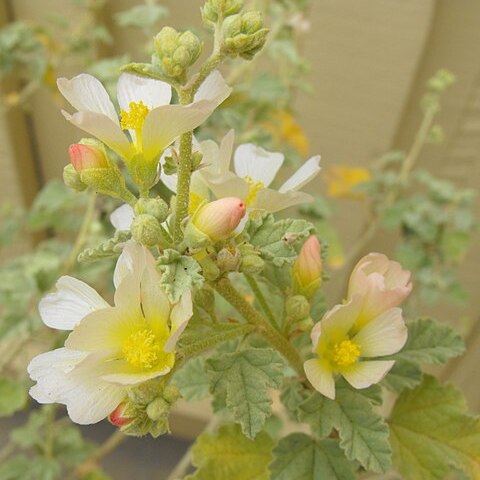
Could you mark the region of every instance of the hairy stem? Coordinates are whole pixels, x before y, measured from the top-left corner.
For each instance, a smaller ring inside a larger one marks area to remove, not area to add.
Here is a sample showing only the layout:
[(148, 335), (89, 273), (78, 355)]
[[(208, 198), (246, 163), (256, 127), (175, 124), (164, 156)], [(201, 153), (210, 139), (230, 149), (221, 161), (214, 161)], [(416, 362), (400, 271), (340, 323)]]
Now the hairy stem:
[(250, 275), (246, 274), (245, 273), (245, 277), (254, 294), (260, 305), (263, 310), (268, 318), (271, 324), (278, 327), (278, 324), (271, 309), (270, 308), (255, 278)]
[(303, 362), (298, 352), (288, 340), (284, 337), (259, 313), (253, 308), (233, 286), (231, 282), (226, 278), (222, 278), (215, 285), (218, 292), (251, 324), (259, 327), (260, 332), (289, 362), (299, 376), (304, 376), (303, 369)]

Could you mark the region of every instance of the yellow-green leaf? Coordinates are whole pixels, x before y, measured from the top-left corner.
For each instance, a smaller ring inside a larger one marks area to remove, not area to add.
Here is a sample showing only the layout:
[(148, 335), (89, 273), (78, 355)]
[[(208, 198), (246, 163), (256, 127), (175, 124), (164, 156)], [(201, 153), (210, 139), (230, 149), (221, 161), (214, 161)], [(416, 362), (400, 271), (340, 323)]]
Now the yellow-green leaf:
[(473, 479), (480, 479), (480, 419), (468, 414), (465, 401), (461, 393), (451, 385), (442, 385), (433, 377), (426, 375), (421, 385), (414, 389), (404, 391), (397, 400), (389, 420), (394, 466), (405, 477), (412, 480), (442, 480), (451, 468), (462, 469)]

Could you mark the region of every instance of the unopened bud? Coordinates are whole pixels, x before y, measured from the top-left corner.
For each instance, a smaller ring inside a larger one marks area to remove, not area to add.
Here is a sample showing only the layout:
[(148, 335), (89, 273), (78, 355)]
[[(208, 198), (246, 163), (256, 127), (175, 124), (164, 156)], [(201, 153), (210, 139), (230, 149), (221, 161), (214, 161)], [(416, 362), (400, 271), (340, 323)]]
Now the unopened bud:
[(166, 75), (175, 78), (182, 76), (185, 72), (187, 68), (195, 63), (201, 53), (203, 44), (195, 34), (190, 31), (181, 33), (171, 27), (164, 27), (156, 36), (154, 40), (156, 60), (163, 71)]
[(220, 250), (217, 256), (217, 265), (222, 271), (229, 272), (237, 271), (241, 262), (241, 258), (237, 250), (232, 250), (228, 248), (224, 248)]
[(285, 304), (286, 321), (289, 333), (309, 330), (313, 325), (313, 321), (310, 315), (310, 303), (303, 295), (295, 295), (288, 298)]
[(153, 198), (145, 199), (143, 198), (139, 199), (134, 208), (136, 214), (139, 215), (145, 214), (150, 215), (154, 217), (160, 222), (164, 222), (168, 216), (169, 212), (169, 208), (167, 203), (159, 197)]
[(198, 168), (200, 165), (203, 159), (203, 155), (201, 152), (197, 151), (192, 154), (192, 167), (194, 170)]
[(83, 140), (81, 141), (85, 143), (74, 144), (69, 147), (69, 154), (71, 163), (73, 167), (78, 174), (82, 183), (101, 193), (109, 195), (113, 197), (124, 199), (132, 195), (126, 188), (124, 179), (118, 167), (107, 156), (104, 148), (98, 142)]
[(154, 421), (157, 421), (168, 415), (171, 405), (163, 398), (159, 397), (147, 405), (146, 412), (149, 418)]
[(125, 416), (125, 411), (127, 406), (127, 402), (121, 402), (116, 408), (109, 416), (108, 419), (112, 424), (118, 427), (123, 427), (131, 423), (133, 419), (131, 417)]
[(72, 164), (69, 164), (64, 167), (63, 174), (63, 179), (65, 184), (71, 189), (79, 192), (84, 191), (88, 186), (82, 182), (79, 173), (77, 172)]
[(139, 244), (151, 247), (159, 244), (162, 238), (161, 226), (158, 221), (154, 216), (147, 214), (142, 214), (135, 217), (132, 223), (131, 228), (132, 237)]
[(204, 246), (210, 242), (215, 242), (227, 239), (235, 230), (246, 213), (246, 206), (243, 200), (235, 197), (227, 197), (199, 206), (192, 217), (189, 221), (185, 230), (185, 241), (189, 247), (196, 248)]
[(295, 291), (308, 298), (312, 297), (320, 287), (322, 282), (322, 271), (323, 269), (321, 255), (321, 246), (316, 236), (312, 235), (304, 244), (294, 264), (292, 269)]
[(267, 28), (263, 28), (263, 18), (261, 13), (257, 11), (253, 11), (240, 14), (234, 15), (226, 19), (223, 25), (223, 31), (225, 39), (225, 52), (232, 57), (239, 55), (243, 58), (250, 60), (262, 49), (266, 41), (266, 38), (269, 31)]
[(224, 18), (239, 12), (243, 6), (243, 0), (207, 0), (202, 10), (202, 17), (206, 23), (217, 23), (219, 19)]
[(72, 144), (69, 148), (69, 154), (71, 163), (79, 175), (84, 171), (90, 169), (108, 169), (110, 165), (104, 151), (92, 145), (78, 144)]
[(251, 274), (255, 274), (259, 273), (264, 269), (265, 263), (263, 259), (257, 254), (249, 254), (242, 257), (242, 261), (239, 270), (243, 273)]

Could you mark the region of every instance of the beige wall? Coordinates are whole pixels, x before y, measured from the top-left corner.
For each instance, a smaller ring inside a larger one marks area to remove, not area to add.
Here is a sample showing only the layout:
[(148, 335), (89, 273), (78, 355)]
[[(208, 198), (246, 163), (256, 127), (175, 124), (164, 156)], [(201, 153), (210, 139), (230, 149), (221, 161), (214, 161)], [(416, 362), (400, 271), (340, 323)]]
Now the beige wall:
[[(440, 120), (445, 130), (446, 142), (440, 147), (427, 147), (420, 163), (459, 184), (478, 189), (480, 182), (480, 36), (480, 2), (476, 0), (315, 0), (311, 14), (312, 30), (306, 44), (306, 55), (313, 64), (312, 76), (315, 92), (312, 96), (299, 97), (297, 107), (312, 144), (312, 153), (321, 152), (324, 166), (342, 163), (365, 165), (389, 149), (408, 146), (420, 120), (418, 105), (427, 78), (439, 68), (446, 67), (458, 75), (458, 82), (446, 96)], [(79, 138), (79, 132), (65, 122), (49, 93), (40, 92), (33, 98), (32, 117), (43, 171), (46, 177), (59, 176), (66, 161), (67, 145)], [(480, 297), (476, 292), (480, 248), (477, 241), (460, 272), (472, 295), (470, 306), (464, 310), (442, 306), (433, 313), (446, 320), (457, 322), (461, 316), (477, 320), (480, 304)], [(58, 0), (13, 0), (14, 12), (18, 18), (40, 18), (51, 12), (75, 14), (69, 2)], [(348, 246), (361, 226), (365, 212), (355, 204), (341, 201), (337, 207), (335, 220)], [(199, 25), (198, 0), (168, 0), (172, 15), (169, 20), (174, 26)], [(469, 399), (480, 406), (480, 392), (472, 388), (464, 373), (479, 360), (480, 333), (470, 341), (479, 343), (456, 370), (452, 366), (451, 373), (468, 391)], [(14, 172), (19, 163), (8, 150), (8, 138), (2, 142), (2, 175), (8, 175), (11, 190), (0, 191), (0, 201), (19, 194), (15, 181), (21, 172)], [(115, 49), (119, 52), (127, 50), (132, 41), (137, 47), (143, 40), (115, 29)], [(375, 239), (369, 247), (391, 253), (396, 239), (383, 235)], [(133, 0), (111, 1), (104, 17), (137, 3)], [(338, 289), (342, 281), (333, 279), (329, 289)], [(35, 188), (31, 182), (26, 188), (29, 193)], [(320, 181), (315, 188), (323, 188)]]

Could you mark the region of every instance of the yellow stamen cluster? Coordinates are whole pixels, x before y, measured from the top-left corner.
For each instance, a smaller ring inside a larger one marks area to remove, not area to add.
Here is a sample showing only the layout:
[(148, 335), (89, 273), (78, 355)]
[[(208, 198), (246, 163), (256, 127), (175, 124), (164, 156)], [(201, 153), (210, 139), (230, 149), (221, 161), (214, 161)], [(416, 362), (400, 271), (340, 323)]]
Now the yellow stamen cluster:
[(198, 207), (204, 200), (201, 196), (193, 192), (190, 192), (189, 201), (189, 214), (191, 215), (195, 212)]
[(131, 129), (137, 131), (141, 130), (144, 124), (145, 119), (150, 109), (141, 101), (139, 103), (135, 102), (131, 102), (129, 105), (129, 111), (122, 110), (120, 113), (121, 121), (121, 125), (122, 129)]
[(247, 206), (249, 206), (254, 203), (257, 197), (258, 192), (262, 189), (264, 188), (264, 184), (260, 181), (256, 182), (249, 176), (245, 176), (247, 177), (243, 177), (248, 184), (249, 188), (249, 192), (245, 200)]
[(159, 343), (157, 337), (151, 329), (146, 328), (132, 333), (123, 344), (122, 353), (127, 362), (135, 367), (145, 369), (150, 369), (159, 363), (160, 358), (162, 351), (162, 347)]
[(359, 346), (350, 340), (343, 340), (342, 342), (338, 343), (333, 346), (332, 359), (333, 363), (341, 367), (345, 367), (349, 366), (353, 364), (357, 361), (360, 356), (361, 352)]

